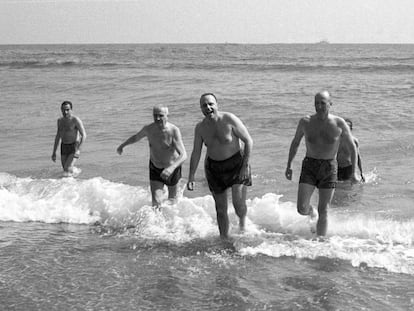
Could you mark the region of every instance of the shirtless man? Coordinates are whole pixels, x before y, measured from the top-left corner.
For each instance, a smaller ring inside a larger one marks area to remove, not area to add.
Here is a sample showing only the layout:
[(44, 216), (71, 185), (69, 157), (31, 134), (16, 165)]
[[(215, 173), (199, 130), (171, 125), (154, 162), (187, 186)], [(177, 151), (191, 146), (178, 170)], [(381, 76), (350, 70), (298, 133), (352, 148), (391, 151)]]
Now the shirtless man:
[[(247, 213), (246, 200), (247, 186), (251, 186), (251, 178), (249, 160), (252, 148), (253, 142), (246, 128), (240, 119), (233, 114), (228, 112), (219, 112), (218, 107), (217, 100), (214, 94), (210, 93), (206, 93), (201, 96), (200, 101), (200, 108), (205, 118), (196, 125), (195, 129), (193, 150), (191, 155), (190, 168), (187, 187), (190, 191), (194, 189), (194, 177), (201, 155), (203, 143), (206, 145), (207, 149), (204, 168), (207, 181), (211, 192), (215, 201), (216, 212), (219, 231), (222, 238), (227, 238), (229, 229), (229, 221), (227, 211), (227, 188), (232, 187), (232, 199), (235, 211), (240, 220), (239, 224), (241, 230), (244, 230), (246, 213)], [(244, 142), (244, 148), (242, 152), (240, 142)]]
[(351, 132), (344, 119), (329, 113), (332, 102), (328, 91), (323, 91), (315, 94), (315, 109), (316, 113), (311, 116), (306, 116), (301, 119), (298, 124), (295, 135), (291, 143), (285, 175), (288, 180), (292, 180), (292, 174), (291, 163), (296, 154), (302, 138), (305, 137), (306, 149), (306, 156), (302, 163), (302, 170), (299, 182), (297, 204), (297, 209), (300, 215), (308, 215), (312, 217), (316, 217), (316, 212), (310, 204), (310, 200), (315, 188), (319, 188), (319, 196), (318, 209), (319, 217), (317, 223), (316, 233), (320, 236), (326, 235), (327, 229), (327, 211), (333, 196), (336, 187), (337, 179), (337, 163), (336, 159), (339, 145), (341, 140), (350, 151), (352, 167), (351, 180), (352, 184), (359, 181), (355, 174), (355, 167), (357, 156), (357, 150), (353, 140)]
[[(338, 151), (337, 155), (338, 169), (338, 181), (344, 181), (349, 180), (352, 174), (352, 168), (351, 155), (350, 151), (341, 140)], [(357, 150), (357, 162), (360, 173), (361, 181), (365, 183), (365, 179), (363, 175), (362, 168), (362, 163), (360, 154), (359, 149), (359, 143), (357, 138), (353, 135), (353, 140), (356, 146)], [(349, 127), (352, 132), (353, 126), (353, 122), (349, 119), (345, 119), (345, 120)]]
[(136, 134), (129, 138), (117, 148), (117, 152), (121, 155), (124, 147), (139, 141), (146, 136), (149, 143), (150, 152), (149, 169), (150, 184), (152, 199), (152, 205), (158, 209), (161, 205), (161, 198), (164, 185), (168, 186), (168, 198), (175, 201), (177, 194), (177, 185), (181, 177), (181, 165), (186, 160), (187, 156), (184, 146), (179, 128), (168, 121), (168, 108), (163, 106), (157, 106), (153, 108), (153, 116), (154, 122), (145, 126)]
[(69, 176), (73, 174), (74, 165), (80, 154), (80, 147), (86, 139), (86, 133), (82, 121), (76, 116), (72, 114), (72, 103), (69, 101), (64, 101), (61, 105), (61, 111), (63, 116), (57, 120), (57, 132), (55, 138), (53, 150), (51, 158), (55, 163), (56, 159), (56, 151), (60, 140), (61, 142), (61, 162), (65, 175)]

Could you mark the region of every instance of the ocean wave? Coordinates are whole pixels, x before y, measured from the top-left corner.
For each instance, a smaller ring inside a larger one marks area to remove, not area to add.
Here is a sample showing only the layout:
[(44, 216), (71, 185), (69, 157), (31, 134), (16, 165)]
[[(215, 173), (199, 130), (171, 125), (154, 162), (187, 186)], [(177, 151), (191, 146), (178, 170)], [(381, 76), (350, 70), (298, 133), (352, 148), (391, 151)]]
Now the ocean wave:
[[(110, 235), (133, 235), (143, 239), (158, 240), (170, 243), (179, 243), (218, 236), (214, 201), (211, 195), (193, 198), (182, 197), (185, 186), (181, 185), (181, 195), (175, 204), (166, 200), (160, 211), (151, 208), (151, 196), (148, 189), (109, 181), (100, 177), (85, 179), (66, 178), (46, 179), (21, 178), (5, 173), (0, 173), (0, 221), (24, 222), (65, 223), (89, 225), (97, 234)], [(237, 250), (241, 255), (250, 256), (261, 254), (273, 257), (288, 256), (313, 259), (320, 256), (345, 260), (356, 266), (381, 267), (393, 272), (414, 274), (414, 220), (398, 221), (365, 214), (356, 215), (336, 214), (334, 210), (330, 210), (328, 237), (317, 240), (311, 230), (312, 223), (307, 218), (297, 213), (295, 203), (281, 201), (282, 196), (271, 192), (261, 197), (247, 200), (248, 214), (245, 233), (241, 235), (238, 230), (238, 219), (233, 209), (229, 207), (229, 216), (231, 224), (231, 235), (234, 239)]]
[(83, 63), (79, 60), (14, 60), (12, 61), (6, 61), (0, 62), (0, 67), (7, 67), (15, 69), (32, 68), (56, 67), (60, 67), (79, 66)]
[(147, 59), (143, 60), (133, 60), (133, 59), (117, 61), (118, 60), (80, 59), (75, 58), (71, 59), (44, 59), (0, 60), (0, 68), (3, 67), (14, 69), (47, 68), (64, 67), (107, 68), (107, 67), (123, 69), (124, 68), (133, 68), (157, 70), (196, 70), (221, 71), (240, 71), (263, 72), (273, 71), (288, 72), (294, 72), (298, 71), (303, 72), (323, 70), (334, 71), (356, 71), (381, 72), (385, 71), (394, 72), (410, 72), (414, 70), (414, 65), (412, 61), (408, 62), (393, 62), (388, 64), (382, 61), (372, 62), (348, 62), (344, 61), (330, 62), (316, 62), (311, 60), (307, 62), (291, 63), (287, 62), (273, 63), (269, 63), (234, 60), (213, 61), (192, 59), (190, 60), (164, 61)]

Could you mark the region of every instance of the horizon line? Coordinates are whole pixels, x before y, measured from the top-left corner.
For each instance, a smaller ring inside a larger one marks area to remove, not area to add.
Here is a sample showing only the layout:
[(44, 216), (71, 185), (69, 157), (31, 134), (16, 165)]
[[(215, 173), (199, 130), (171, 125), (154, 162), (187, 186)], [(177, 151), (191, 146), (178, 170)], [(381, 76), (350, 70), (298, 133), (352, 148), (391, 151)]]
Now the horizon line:
[(323, 46), (334, 45), (410, 45), (414, 44), (414, 42), (410, 43), (394, 42), (353, 42), (287, 42), (260, 43), (251, 43), (229, 42), (104, 42), (98, 42), (78, 43), (73, 42), (69, 43), (0, 43), (0, 46), (21, 45), (169, 45), (167, 44), (176, 45), (274, 45), (278, 44), (283, 45), (319, 45)]

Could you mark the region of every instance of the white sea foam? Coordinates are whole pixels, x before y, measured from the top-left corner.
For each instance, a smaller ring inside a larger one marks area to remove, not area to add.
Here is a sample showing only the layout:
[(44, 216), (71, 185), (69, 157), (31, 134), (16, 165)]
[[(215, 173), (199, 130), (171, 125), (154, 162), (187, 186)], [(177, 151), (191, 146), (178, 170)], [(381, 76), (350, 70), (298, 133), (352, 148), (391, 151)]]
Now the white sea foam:
[[(178, 243), (200, 238), (217, 236), (218, 232), (213, 198), (209, 195), (194, 198), (180, 197), (175, 204), (166, 200), (159, 211), (151, 207), (150, 190), (121, 183), (115, 183), (99, 177), (84, 180), (75, 178), (47, 179), (18, 178), (3, 172), (0, 176), (0, 221), (60, 223), (88, 224), (105, 234), (133, 234), (146, 239), (155, 239)], [(313, 259), (320, 256), (343, 259), (356, 266), (363, 265), (386, 268), (391, 271), (414, 274), (414, 252), (413, 243), (414, 223), (410, 221), (402, 222), (376, 217), (369, 214), (351, 215), (330, 211), (328, 236), (324, 240), (316, 239), (310, 228), (307, 217), (297, 214), (294, 202), (281, 202), (282, 195), (270, 193), (260, 197), (247, 200), (248, 210), (245, 234), (238, 233), (238, 220), (230, 203), (229, 216), (231, 224), (231, 234), (235, 239), (235, 244), (240, 254), (249, 256), (260, 254), (276, 257), (287, 256)]]

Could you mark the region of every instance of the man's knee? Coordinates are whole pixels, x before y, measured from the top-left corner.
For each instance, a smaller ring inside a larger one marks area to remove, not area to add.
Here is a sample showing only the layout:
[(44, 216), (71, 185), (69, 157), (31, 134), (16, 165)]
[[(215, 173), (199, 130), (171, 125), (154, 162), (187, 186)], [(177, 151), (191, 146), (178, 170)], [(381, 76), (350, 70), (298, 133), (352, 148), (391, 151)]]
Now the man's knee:
[(300, 215), (304, 215), (305, 216), (310, 215), (312, 207), (310, 204), (311, 203), (299, 202), (298, 201), (297, 207), (297, 211)]

